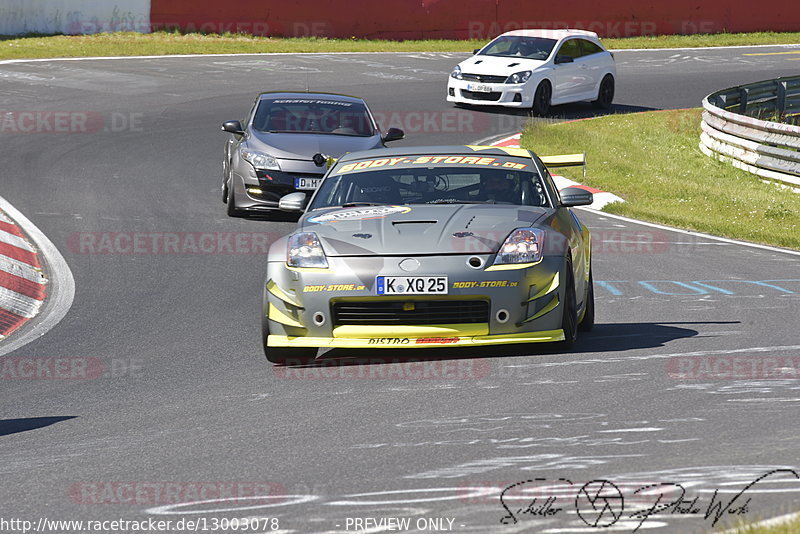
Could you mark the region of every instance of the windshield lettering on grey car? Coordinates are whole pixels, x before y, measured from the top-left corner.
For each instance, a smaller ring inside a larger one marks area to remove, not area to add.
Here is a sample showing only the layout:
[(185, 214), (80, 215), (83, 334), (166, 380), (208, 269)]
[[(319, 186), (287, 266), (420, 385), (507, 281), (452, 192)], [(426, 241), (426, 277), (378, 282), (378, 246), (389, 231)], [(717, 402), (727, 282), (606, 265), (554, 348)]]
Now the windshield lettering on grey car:
[(325, 134), (366, 137), (374, 135), (373, 125), (366, 107), (362, 103), (313, 99), (264, 99), (258, 105), (253, 121), (253, 127), (259, 131), (271, 133), (298, 133)]

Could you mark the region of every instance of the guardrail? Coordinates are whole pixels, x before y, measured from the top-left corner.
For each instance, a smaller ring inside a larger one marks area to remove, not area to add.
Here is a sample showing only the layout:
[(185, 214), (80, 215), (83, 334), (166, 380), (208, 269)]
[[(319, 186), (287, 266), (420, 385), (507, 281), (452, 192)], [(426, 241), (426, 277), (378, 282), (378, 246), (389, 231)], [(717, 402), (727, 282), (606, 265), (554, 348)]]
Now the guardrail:
[[(700, 150), (707, 155), (731, 163), (737, 167), (762, 177), (795, 187), (800, 187), (800, 124), (800, 80), (799, 76), (765, 81), (736, 87), (712, 93), (703, 100), (703, 114)], [(773, 118), (782, 122), (763, 120)]]

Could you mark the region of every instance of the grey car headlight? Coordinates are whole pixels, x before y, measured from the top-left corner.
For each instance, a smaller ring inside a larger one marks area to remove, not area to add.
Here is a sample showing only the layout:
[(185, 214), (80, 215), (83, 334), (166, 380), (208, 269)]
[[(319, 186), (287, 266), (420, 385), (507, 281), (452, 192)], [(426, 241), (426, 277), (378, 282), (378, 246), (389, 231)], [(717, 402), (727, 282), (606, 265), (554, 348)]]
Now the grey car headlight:
[(241, 157), (251, 164), (255, 169), (270, 170), (280, 170), (280, 167), (276, 158), (270, 155), (264, 153), (247, 150), (240, 150)]
[(505, 83), (510, 84), (519, 84), (524, 83), (531, 77), (532, 71), (524, 71), (515, 73), (510, 76), (506, 79)]
[(317, 236), (314, 232), (302, 232), (291, 236), (288, 241), (287, 252), (287, 264), (292, 267), (313, 268), (328, 268), (328, 263), (320, 242)]
[(535, 263), (541, 260), (543, 248), (544, 234), (544, 230), (533, 228), (520, 228), (513, 231), (507, 238), (500, 248), (494, 261), (494, 265), (511, 264)]
[(450, 75), (453, 78), (458, 79), (462, 79), (462, 72), (460, 66), (457, 65), (453, 70)]

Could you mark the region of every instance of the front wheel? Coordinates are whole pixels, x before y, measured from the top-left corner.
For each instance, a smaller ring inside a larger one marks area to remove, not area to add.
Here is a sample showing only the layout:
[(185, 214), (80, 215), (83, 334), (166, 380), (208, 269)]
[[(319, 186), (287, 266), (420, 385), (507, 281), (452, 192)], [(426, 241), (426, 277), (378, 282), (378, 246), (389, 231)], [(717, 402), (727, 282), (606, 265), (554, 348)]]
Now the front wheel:
[(566, 265), (567, 275), (566, 285), (564, 295), (564, 301), (562, 304), (562, 328), (565, 339), (561, 344), (561, 348), (566, 349), (571, 348), (577, 339), (577, 309), (574, 279), (571, 263)]
[(549, 81), (545, 80), (540, 83), (535, 92), (531, 111), (534, 116), (544, 117), (549, 111), (551, 106), (552, 92), (552, 88)]
[(595, 322), (595, 308), (593, 284), (593, 277), (591, 267), (590, 268), (588, 286), (586, 294), (586, 300), (585, 311), (582, 319), (577, 329), (582, 332), (587, 332), (592, 330)]
[(244, 216), (244, 212), (242, 210), (238, 209), (236, 205), (234, 188), (232, 178), (227, 190), (227, 215), (231, 217), (240, 217)]
[(223, 169), (223, 177), (221, 186), (222, 200), (223, 203), (227, 203), (228, 193), (228, 179), (229, 175), (228, 171), (228, 167), (226, 161), (228, 160), (224, 160), (222, 165)]
[(611, 109), (615, 91), (615, 82), (613, 77), (611, 74), (607, 74), (603, 79), (598, 90), (598, 98), (592, 103), (597, 107), (603, 109)]

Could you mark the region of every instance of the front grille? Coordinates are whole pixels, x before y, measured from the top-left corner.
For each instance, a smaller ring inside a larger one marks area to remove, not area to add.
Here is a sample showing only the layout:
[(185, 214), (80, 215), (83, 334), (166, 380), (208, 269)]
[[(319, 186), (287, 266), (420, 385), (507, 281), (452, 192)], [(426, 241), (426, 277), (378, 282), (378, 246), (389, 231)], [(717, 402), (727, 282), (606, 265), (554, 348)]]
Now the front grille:
[(286, 186), (294, 188), (295, 178), (320, 178), (324, 176), (324, 172), (316, 173), (303, 173), (287, 172), (271, 170), (257, 170), (256, 174), (261, 185), (276, 186)]
[[(335, 302), (332, 306), (332, 314), (334, 325), (426, 325), (449, 324), (488, 323), (489, 319), (489, 301), (465, 301), (461, 300), (445, 301), (400, 301), (387, 301)], [(413, 310), (404, 310), (404, 304), (413, 303)]]
[[(298, 173), (292, 173), (280, 171), (266, 170), (256, 170), (257, 176), (259, 182), (259, 186), (262, 190), (262, 195), (247, 193), (252, 197), (263, 200), (275, 201), (279, 201), (281, 197), (297, 191), (294, 186), (295, 182), (295, 178), (321, 178), (324, 174)], [(303, 192), (309, 192), (307, 189)]]
[(487, 93), (479, 92), (474, 92), (465, 90), (461, 90), (462, 96), (465, 98), (475, 100), (494, 101), (498, 101), (503, 93), (500, 92), (491, 92)]
[(504, 83), (508, 77), (506, 76), (487, 75), (479, 74), (462, 74), (462, 78), (466, 80), (474, 80), (479, 82), (490, 83)]

